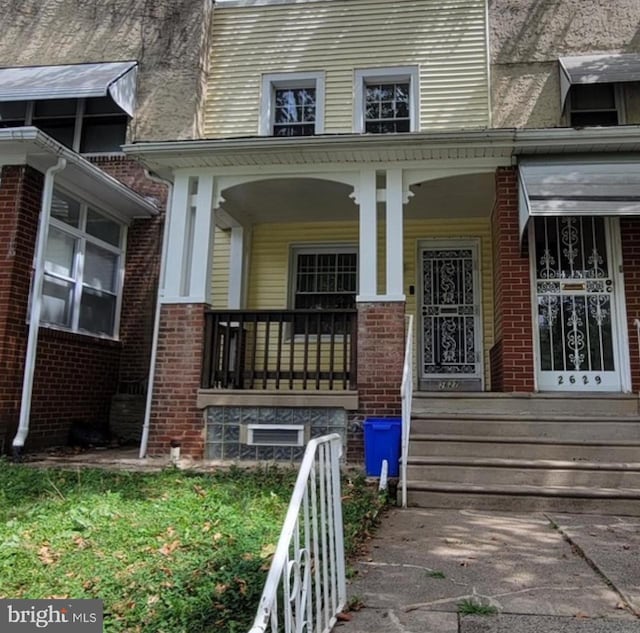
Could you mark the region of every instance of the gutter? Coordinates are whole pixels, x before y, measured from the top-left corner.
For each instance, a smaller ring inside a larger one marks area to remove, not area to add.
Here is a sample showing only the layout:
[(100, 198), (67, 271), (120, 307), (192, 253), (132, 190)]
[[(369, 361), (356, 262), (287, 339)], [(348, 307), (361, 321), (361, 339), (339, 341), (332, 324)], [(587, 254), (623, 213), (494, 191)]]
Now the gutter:
[(35, 257), (35, 267), (27, 345), (23, 381), (19, 425), (12, 444), (14, 460), (19, 461), (29, 430), (31, 403), (36, 360), (42, 301), (42, 292), (44, 276), (44, 258), (48, 235), (52, 202), (55, 175), (67, 167), (67, 159), (59, 157), (57, 163), (45, 172)]
[(148, 378), (144, 420), (139, 452), (139, 459), (147, 457), (148, 442), (150, 429), (150, 420), (156, 369), (158, 340), (159, 340), (160, 316), (163, 293), (166, 264), (166, 253), (168, 244), (169, 228), (173, 194), (173, 185), (160, 178), (147, 173), (147, 177), (168, 186), (167, 201), (164, 223), (159, 275), (152, 339), (152, 344)]

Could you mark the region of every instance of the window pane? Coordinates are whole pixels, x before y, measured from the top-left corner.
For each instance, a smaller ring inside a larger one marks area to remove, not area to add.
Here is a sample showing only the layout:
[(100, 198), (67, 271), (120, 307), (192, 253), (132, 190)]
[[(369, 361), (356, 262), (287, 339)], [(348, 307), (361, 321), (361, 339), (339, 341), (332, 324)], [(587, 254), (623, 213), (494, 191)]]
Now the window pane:
[(116, 297), (112, 295), (84, 287), (82, 293), (79, 320), (79, 328), (91, 332), (98, 334), (113, 335), (115, 316)]
[(277, 88), (274, 92), (274, 118), (273, 135), (278, 136), (300, 136), (313, 135), (315, 131), (316, 107), (316, 88)]
[(581, 110), (610, 109), (615, 109), (615, 96), (613, 84), (588, 84), (584, 85), (573, 85), (571, 91), (571, 101), (572, 109)]
[(56, 190), (54, 190), (52, 202), (51, 215), (54, 218), (78, 229), (80, 218), (80, 203), (77, 201)]
[(126, 117), (97, 117), (95, 118), (84, 118), (82, 132), (80, 148), (80, 152), (84, 153), (99, 152), (121, 152), (121, 145), (125, 143), (126, 137), (127, 121)]
[(123, 112), (110, 96), (103, 97), (87, 98), (85, 101), (84, 111), (85, 115), (100, 114), (120, 114)]
[(41, 322), (54, 324), (66, 327), (71, 326), (71, 310), (73, 291), (73, 283), (52, 278), (45, 275), (43, 286), (42, 301)]
[(73, 267), (76, 244), (76, 240), (72, 237), (50, 226), (45, 257), (45, 271), (54, 274), (70, 278), (74, 278)]
[(120, 238), (121, 226), (116, 222), (100, 214), (92, 209), (88, 209), (87, 216), (86, 231), (88, 234), (115, 246), (119, 246), (120, 242)]
[(0, 125), (8, 125), (9, 123), (13, 123), (13, 125), (23, 125), (26, 115), (26, 101), (16, 101), (14, 102), (8, 102), (0, 103)]
[(86, 246), (84, 264), (84, 283), (92, 287), (97, 290), (105, 290), (111, 292), (115, 292), (118, 267), (118, 256), (88, 242)]
[(37, 120), (34, 118), (33, 124), (45, 133), (62, 144), (68, 147), (72, 147), (74, 137), (75, 119), (43, 119)]
[(36, 101), (34, 108), (34, 118), (45, 117), (75, 117), (77, 106), (77, 99), (52, 99), (48, 100)]

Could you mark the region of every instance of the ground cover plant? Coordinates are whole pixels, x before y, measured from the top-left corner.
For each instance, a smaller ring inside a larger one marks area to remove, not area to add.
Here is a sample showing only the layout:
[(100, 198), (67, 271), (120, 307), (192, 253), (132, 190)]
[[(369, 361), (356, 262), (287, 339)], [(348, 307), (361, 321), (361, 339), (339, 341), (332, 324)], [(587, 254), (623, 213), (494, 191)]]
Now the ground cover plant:
[[(106, 633), (167, 633), (224, 631), (230, 633), (247, 631), (253, 617), (296, 476), (294, 470), (269, 468), (200, 474), (169, 470), (158, 473), (111, 472), (96, 470), (40, 470), (0, 461), (0, 598), (96, 598), (104, 600)], [(353, 553), (376, 519), (382, 503), (375, 490), (366, 487), (363, 477), (346, 475), (343, 481), (345, 534), (347, 553)]]

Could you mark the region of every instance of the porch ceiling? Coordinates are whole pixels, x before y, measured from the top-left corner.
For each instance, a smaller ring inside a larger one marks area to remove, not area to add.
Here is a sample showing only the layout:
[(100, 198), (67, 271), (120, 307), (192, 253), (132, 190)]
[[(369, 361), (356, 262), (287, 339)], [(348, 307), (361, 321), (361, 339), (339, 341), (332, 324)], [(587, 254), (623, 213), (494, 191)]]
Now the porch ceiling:
[[(346, 185), (330, 181), (311, 178), (283, 178), (268, 180), (256, 181), (230, 187), (222, 192), (223, 201), (221, 208), (242, 224), (273, 223), (357, 221), (359, 209), (350, 196), (352, 189)], [(490, 173), (457, 176), (432, 180), (410, 186), (413, 196), (405, 207), (405, 219), (446, 218), (465, 218), (486, 217), (490, 214), (495, 196), (494, 176)], [(379, 208), (381, 215), (384, 210), (384, 205), (380, 203)]]

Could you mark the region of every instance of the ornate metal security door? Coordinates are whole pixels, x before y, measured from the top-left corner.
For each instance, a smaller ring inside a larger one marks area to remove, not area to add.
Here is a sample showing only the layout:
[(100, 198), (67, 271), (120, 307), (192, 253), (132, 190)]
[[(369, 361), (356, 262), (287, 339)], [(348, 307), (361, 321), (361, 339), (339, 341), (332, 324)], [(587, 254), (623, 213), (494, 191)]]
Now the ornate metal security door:
[(477, 246), (473, 243), (441, 243), (436, 246), (426, 246), (421, 249), (420, 258), (423, 276), (421, 317), (422, 323), (422, 362), (420, 387), (425, 390), (454, 391), (482, 390), (482, 370), (479, 281), (477, 262)]
[(612, 270), (610, 242), (605, 219), (593, 217), (558, 217), (554, 218), (536, 218), (534, 225), (538, 344), (538, 388), (542, 390), (575, 391), (618, 391), (622, 388), (617, 350), (614, 275)]

